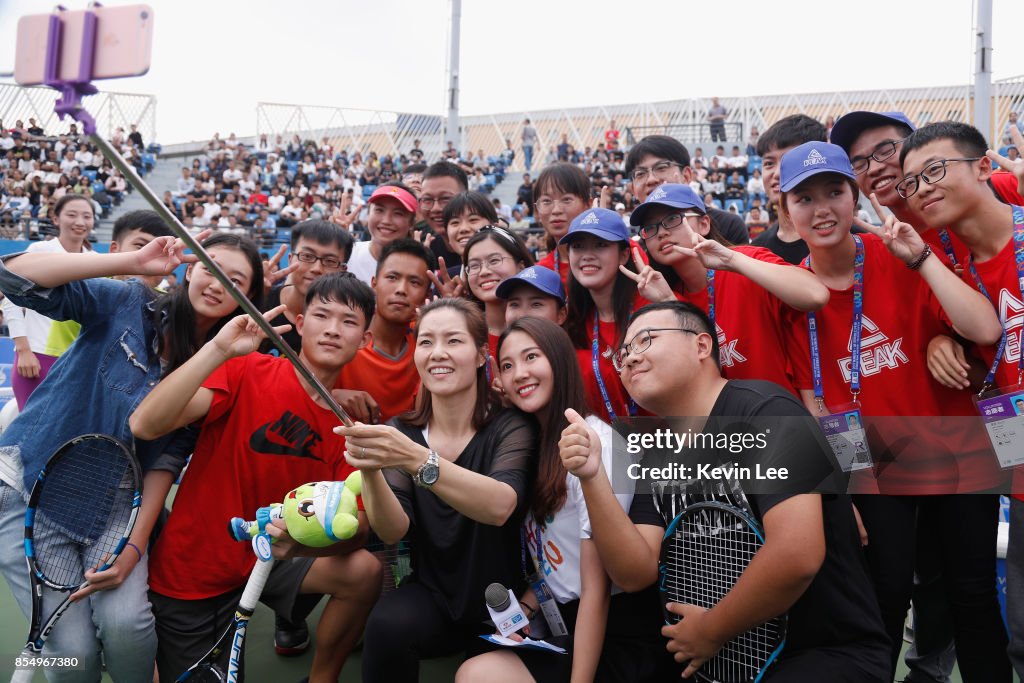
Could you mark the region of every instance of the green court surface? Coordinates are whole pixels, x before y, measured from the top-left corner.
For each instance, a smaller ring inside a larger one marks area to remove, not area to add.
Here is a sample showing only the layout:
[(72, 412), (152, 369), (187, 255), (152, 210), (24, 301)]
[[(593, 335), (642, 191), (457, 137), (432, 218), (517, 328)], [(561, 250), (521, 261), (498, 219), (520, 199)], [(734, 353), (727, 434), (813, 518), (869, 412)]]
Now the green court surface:
[[(291, 658), (278, 657), (273, 649), (273, 614), (261, 604), (250, 623), (246, 646), (246, 660), (247, 680), (257, 682), (291, 683), (299, 681), (306, 675), (308, 667), (312, 660), (312, 648), (302, 656)], [(5, 582), (0, 587), (0, 653), (4, 661), (0, 665), (0, 680), (8, 680), (11, 672), (12, 659), (23, 645), (28, 623), (15, 603)], [(426, 661), (421, 666), (421, 681), (433, 683), (452, 681), (460, 660), (457, 656), (443, 659)], [(358, 650), (348, 659), (340, 680), (344, 683), (354, 683), (360, 680), (360, 654)], [(896, 680), (901, 680), (907, 673), (906, 666), (901, 661)], [(315, 625), (323, 604), (310, 616), (309, 625)], [(958, 672), (954, 671), (953, 682), (960, 683), (961, 679)], [(44, 681), (44, 676), (37, 674), (36, 681)], [(103, 681), (111, 680), (105, 675)], [(1020, 682), (1015, 675), (1014, 680)]]

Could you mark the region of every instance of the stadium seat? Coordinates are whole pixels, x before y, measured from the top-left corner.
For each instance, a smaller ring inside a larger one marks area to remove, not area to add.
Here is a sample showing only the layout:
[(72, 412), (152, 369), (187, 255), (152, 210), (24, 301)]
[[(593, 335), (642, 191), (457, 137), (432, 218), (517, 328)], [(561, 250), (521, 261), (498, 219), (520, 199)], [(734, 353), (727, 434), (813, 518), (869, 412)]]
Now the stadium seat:
[(97, 177), (97, 170), (83, 170), (82, 175), (87, 178), (91, 181), (95, 181)]
[(147, 152), (155, 155), (159, 155), (162, 151), (162, 145), (158, 143), (150, 143), (146, 149)]
[(143, 164), (147, 170), (151, 170), (155, 167), (156, 159), (153, 154), (147, 152), (142, 154), (142, 160)]
[(747, 171), (748, 175), (753, 173), (754, 170), (762, 170), (762, 158), (758, 156), (753, 155), (749, 157)]
[(103, 183), (98, 181), (92, 182), (92, 190), (93, 194), (103, 192), (105, 191), (105, 187)]
[(744, 212), (745, 206), (744, 200), (740, 199), (727, 199), (725, 202), (724, 210), (729, 211), (731, 206), (735, 206), (738, 214), (742, 216)]
[(373, 193), (377, 189), (377, 185), (364, 185), (362, 188), (362, 194), (363, 198), (368, 200)]

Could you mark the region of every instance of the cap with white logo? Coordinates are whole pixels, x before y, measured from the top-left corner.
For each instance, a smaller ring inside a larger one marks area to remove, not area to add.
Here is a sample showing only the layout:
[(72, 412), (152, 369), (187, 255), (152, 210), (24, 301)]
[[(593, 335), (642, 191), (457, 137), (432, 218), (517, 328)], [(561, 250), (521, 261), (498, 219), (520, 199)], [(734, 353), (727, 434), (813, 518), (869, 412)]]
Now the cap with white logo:
[(567, 244), (584, 234), (591, 234), (608, 241), (628, 241), (630, 237), (629, 229), (616, 211), (600, 208), (592, 208), (579, 215), (571, 222), (568, 232), (559, 240), (559, 244)]
[(835, 173), (855, 181), (855, 176), (849, 159), (845, 151), (837, 145), (819, 142), (808, 142), (792, 149), (782, 157), (780, 165), (780, 190), (787, 193), (809, 178), (820, 173)]
[(657, 187), (647, 198), (641, 206), (637, 207), (630, 216), (630, 224), (634, 226), (642, 225), (647, 221), (648, 217), (655, 207), (668, 207), (678, 209), (692, 209), (702, 214), (706, 214), (706, 207), (703, 201), (689, 185), (665, 183)]
[(565, 291), (559, 274), (543, 266), (534, 266), (527, 268), (501, 282), (495, 291), (496, 297), (507, 300), (518, 285), (528, 285), (547, 295), (557, 299), (563, 303), (565, 302)]

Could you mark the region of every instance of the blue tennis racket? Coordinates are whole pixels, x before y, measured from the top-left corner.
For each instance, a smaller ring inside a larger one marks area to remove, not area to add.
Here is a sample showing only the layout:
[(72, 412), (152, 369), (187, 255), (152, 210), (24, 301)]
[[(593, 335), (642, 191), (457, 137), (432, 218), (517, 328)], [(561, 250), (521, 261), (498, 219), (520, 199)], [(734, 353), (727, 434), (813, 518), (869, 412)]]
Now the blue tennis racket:
[[(764, 542), (764, 536), (759, 524), (743, 510), (718, 501), (708, 500), (690, 505), (673, 519), (666, 530), (661, 550), (659, 584), (663, 606), (670, 602), (691, 604), (707, 609), (714, 607), (732, 588)], [(696, 672), (697, 679), (706, 683), (755, 683), (761, 680), (765, 671), (779, 654), (784, 645), (787, 620), (784, 614), (742, 634), (727, 643)], [(664, 616), (667, 624), (676, 624), (681, 618), (665, 609)]]
[[(72, 439), (60, 447), (40, 472), (32, 490), (26, 511), (24, 545), (30, 577), (32, 608), (29, 634), (21, 659), (38, 658), (52, 629), (70, 605), (70, 594), (88, 585), (84, 575), (87, 570), (103, 571), (113, 565), (127, 544), (140, 509), (142, 481), (140, 467), (131, 450), (119, 440), (103, 434), (89, 434)], [(46, 619), (43, 610), (43, 595), (46, 588), (69, 594)], [(26, 683), (33, 679), (33, 668), (16, 668), (11, 683)]]

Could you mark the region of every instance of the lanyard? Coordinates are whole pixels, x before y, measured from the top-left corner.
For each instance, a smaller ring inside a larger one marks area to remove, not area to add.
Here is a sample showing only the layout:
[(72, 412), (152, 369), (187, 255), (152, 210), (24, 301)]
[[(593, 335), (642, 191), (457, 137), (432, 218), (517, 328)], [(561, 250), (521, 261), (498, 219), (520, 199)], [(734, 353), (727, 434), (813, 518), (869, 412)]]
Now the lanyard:
[[(1014, 246), (1014, 254), (1018, 277), (1018, 289), (1024, 298), (1024, 208), (1017, 206), (1013, 206), (1014, 232), (1013, 236)], [(997, 346), (995, 356), (980, 393), (984, 393), (995, 383), (995, 379), (1007, 341), (1007, 333), (1005, 321), (1000, 321), (1003, 328), (1002, 336)], [(998, 306), (987, 290), (976, 269), (972, 252), (968, 260), (969, 270), (979, 290), (996, 308), (998, 316)], [(1024, 350), (1020, 355), (1018, 370), (1018, 384), (1024, 383)]]
[(707, 286), (708, 308), (707, 312), (711, 325), (712, 329), (717, 335), (715, 303), (715, 269), (708, 269), (707, 274)]
[(959, 266), (953, 247), (951, 239), (948, 232), (944, 227), (938, 230), (943, 248), (950, 262), (954, 266)]
[[(614, 421), (616, 417), (606, 386), (603, 379), (599, 364), (600, 353), (599, 350), (599, 317), (595, 309), (594, 316), (594, 324), (592, 340), (592, 367), (598, 387), (605, 405), (610, 420)], [(632, 416), (636, 414), (636, 406), (632, 398), (629, 398), (627, 406), (628, 414)]]
[[(856, 247), (854, 266), (853, 299), (853, 317), (851, 337), (851, 370), (850, 389), (854, 404), (859, 404), (861, 356), (861, 339), (863, 311), (863, 288), (865, 255), (863, 243), (859, 236), (852, 234)], [(823, 382), (820, 361), (820, 349), (817, 328), (816, 314), (812, 311), (807, 313), (807, 318), (815, 398), (820, 408), (824, 403)], [(809, 255), (805, 260), (805, 266), (810, 267), (811, 260)]]

